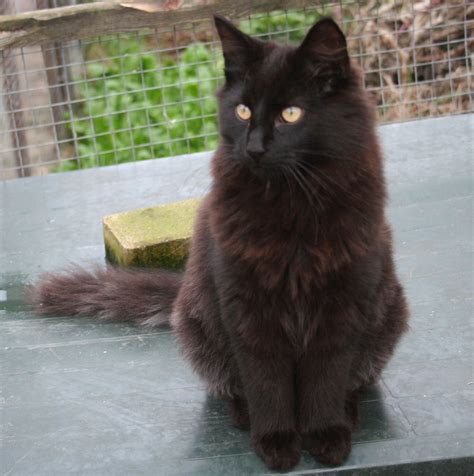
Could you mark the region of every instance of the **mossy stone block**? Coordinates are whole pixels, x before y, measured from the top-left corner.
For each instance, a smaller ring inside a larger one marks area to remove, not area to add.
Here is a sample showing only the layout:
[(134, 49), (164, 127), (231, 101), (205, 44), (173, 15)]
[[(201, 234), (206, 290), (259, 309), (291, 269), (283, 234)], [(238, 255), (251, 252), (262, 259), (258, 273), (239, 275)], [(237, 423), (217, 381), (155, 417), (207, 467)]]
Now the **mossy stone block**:
[(186, 261), (195, 217), (200, 202), (199, 198), (180, 202), (110, 215), (103, 218), (104, 239), (107, 259), (114, 264), (130, 267), (158, 267), (170, 269), (179, 269), (183, 267)]

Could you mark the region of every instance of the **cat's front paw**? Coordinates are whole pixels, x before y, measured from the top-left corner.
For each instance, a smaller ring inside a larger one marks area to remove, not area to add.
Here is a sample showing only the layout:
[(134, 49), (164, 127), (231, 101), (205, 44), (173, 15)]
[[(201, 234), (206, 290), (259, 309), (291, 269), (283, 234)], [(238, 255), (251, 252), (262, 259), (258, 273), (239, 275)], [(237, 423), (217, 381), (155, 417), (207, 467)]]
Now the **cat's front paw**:
[(284, 432), (278, 432), (270, 434), (257, 438), (254, 442), (254, 447), (257, 454), (265, 463), (267, 467), (273, 470), (288, 470), (295, 466), (300, 461), (301, 445), (299, 435), (293, 431), (288, 431)]
[(319, 431), (315, 431), (305, 435), (304, 439), (305, 447), (317, 461), (323, 464), (333, 466), (341, 465), (347, 458), (351, 451), (351, 432), (349, 428), (342, 426), (333, 426)]

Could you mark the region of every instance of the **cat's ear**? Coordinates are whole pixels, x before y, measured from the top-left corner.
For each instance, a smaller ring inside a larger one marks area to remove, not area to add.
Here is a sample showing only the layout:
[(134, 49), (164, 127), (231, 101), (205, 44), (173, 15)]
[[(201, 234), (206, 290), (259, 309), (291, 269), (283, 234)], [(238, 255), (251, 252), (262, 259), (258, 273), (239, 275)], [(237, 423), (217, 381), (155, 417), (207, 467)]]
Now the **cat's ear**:
[(256, 61), (261, 57), (263, 50), (263, 42), (253, 38), (242, 32), (232, 23), (223, 17), (215, 14), (214, 19), (215, 25), (221, 41), (225, 64), (225, 72), (226, 80), (229, 82), (244, 75), (246, 71), (250, 68), (252, 63)]
[(316, 23), (309, 31), (298, 49), (298, 53), (301, 59), (313, 72), (314, 76), (318, 76), (330, 82), (335, 79), (341, 79), (346, 77), (349, 71), (350, 64), (346, 40), (345, 36), (334, 20), (330, 18), (324, 18)]

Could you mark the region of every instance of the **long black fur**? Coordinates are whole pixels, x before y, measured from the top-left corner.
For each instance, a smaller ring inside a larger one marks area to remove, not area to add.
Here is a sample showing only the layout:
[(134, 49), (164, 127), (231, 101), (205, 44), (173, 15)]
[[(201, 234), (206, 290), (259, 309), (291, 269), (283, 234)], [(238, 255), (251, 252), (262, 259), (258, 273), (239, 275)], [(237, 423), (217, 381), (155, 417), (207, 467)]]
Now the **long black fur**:
[[(383, 172), (383, 159), (376, 135), (373, 107), (361, 85), (360, 73), (350, 61), (343, 33), (330, 18), (316, 23), (299, 47), (284, 47), (250, 38), (222, 17), (215, 18), (224, 53), (226, 82), (219, 94), (220, 145), (212, 160), (213, 185), (198, 212), (190, 254), (184, 274), (110, 269), (89, 273), (82, 270), (43, 277), (32, 291), (32, 300), (40, 314), (95, 315), (102, 319), (129, 320), (152, 326), (170, 322), (184, 355), (206, 383), (210, 393), (230, 400), (234, 425), (251, 431), (252, 447), (271, 469), (288, 469), (298, 463), (303, 446), (320, 462), (331, 465), (341, 464), (350, 453), (352, 432), (357, 420), (358, 394), (378, 379), (407, 325), (408, 312), (404, 294), (394, 268), (391, 231), (385, 215), (386, 190)], [(301, 120), (291, 125), (284, 121), (281, 112), (291, 105), (304, 111)], [(237, 105), (244, 104), (253, 112), (249, 121), (236, 116)]]

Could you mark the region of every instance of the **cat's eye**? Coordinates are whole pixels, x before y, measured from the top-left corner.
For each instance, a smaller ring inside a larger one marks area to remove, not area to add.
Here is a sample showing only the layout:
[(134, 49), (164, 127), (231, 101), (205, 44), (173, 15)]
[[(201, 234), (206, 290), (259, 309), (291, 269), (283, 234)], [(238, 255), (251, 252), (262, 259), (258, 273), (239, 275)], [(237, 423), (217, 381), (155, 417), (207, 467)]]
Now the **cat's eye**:
[(298, 121), (302, 116), (304, 111), (300, 108), (295, 106), (290, 106), (292, 107), (285, 108), (281, 113), (281, 118), (284, 122), (289, 123), (294, 123)]
[(243, 104), (238, 104), (235, 110), (235, 111), (238, 118), (244, 121), (247, 121), (251, 119), (252, 113), (250, 109), (251, 108), (249, 108)]

